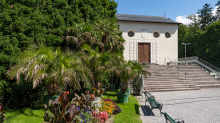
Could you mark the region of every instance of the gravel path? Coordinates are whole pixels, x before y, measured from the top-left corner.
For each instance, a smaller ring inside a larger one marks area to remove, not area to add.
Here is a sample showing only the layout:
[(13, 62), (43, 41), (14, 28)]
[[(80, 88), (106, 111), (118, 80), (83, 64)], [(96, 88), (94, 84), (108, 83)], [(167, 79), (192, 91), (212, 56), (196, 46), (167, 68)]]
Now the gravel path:
[[(167, 112), (173, 119), (178, 118), (184, 119), (185, 123), (220, 123), (220, 88), (216, 89), (207, 89), (188, 91), (183, 91), (161, 92), (153, 92), (150, 94), (154, 95), (155, 99), (159, 102), (163, 102), (163, 107), (162, 112)], [(139, 109), (140, 113), (140, 117), (143, 122), (144, 123), (164, 123), (166, 122), (164, 116), (160, 116), (160, 113), (158, 109), (154, 109), (152, 114), (151, 116), (151, 111), (149, 108), (149, 103), (147, 102), (145, 107), (145, 100), (140, 97), (135, 97), (138, 99), (139, 103), (141, 106)]]

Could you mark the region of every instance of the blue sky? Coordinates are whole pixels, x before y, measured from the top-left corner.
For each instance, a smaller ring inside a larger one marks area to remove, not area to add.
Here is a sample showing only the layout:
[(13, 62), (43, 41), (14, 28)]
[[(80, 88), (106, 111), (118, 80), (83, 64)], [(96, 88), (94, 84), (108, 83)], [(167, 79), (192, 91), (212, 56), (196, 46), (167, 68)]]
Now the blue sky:
[(193, 14), (197, 14), (198, 9), (202, 9), (206, 2), (207, 3), (211, 4), (211, 8), (212, 6), (214, 11), (215, 7), (215, 3), (216, 4), (218, 0), (114, 0), (119, 3), (118, 4), (117, 13), (120, 14), (131, 14), (140, 15), (159, 16), (164, 16), (164, 11), (165, 13), (167, 18), (169, 18), (175, 21), (187, 21), (185, 20), (184, 20), (188, 15)]

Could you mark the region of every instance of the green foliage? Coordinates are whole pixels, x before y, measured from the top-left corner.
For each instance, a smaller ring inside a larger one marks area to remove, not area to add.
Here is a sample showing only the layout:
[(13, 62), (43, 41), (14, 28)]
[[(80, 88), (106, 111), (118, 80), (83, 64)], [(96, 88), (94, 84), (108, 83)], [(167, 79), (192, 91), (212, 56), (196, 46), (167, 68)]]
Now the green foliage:
[(42, 84), (37, 87), (38, 88), (33, 89), (33, 83), (30, 82), (30, 83), (27, 82), (22, 79), (21, 80), (19, 84), (18, 83), (13, 81), (9, 82), (1, 81), (0, 91), (2, 92), (1, 98), (3, 99), (2, 102), (3, 103), (5, 108), (8, 109), (17, 109), (21, 107), (27, 106), (31, 106), (38, 105), (43, 103), (43, 98), (46, 94), (44, 88), (45, 84)]
[(203, 9), (199, 10), (198, 10), (197, 14), (200, 14), (198, 16), (200, 19), (201, 28), (203, 31), (205, 27), (209, 25), (213, 22), (215, 21), (215, 19), (212, 14), (212, 7), (210, 7), (210, 4), (206, 3), (203, 7)]
[(19, 58), (19, 62), (14, 66), (10, 69), (9, 76), (10, 77), (16, 77), (16, 78), (19, 83), (21, 76), (20, 78), (21, 73), (25, 75), (25, 80), (28, 81), (33, 81), (33, 88), (37, 87), (44, 80), (48, 80), (47, 84), (51, 85), (53, 84), (57, 84), (61, 87), (65, 87), (68, 83), (69, 84), (73, 86), (71, 87), (80, 88), (80, 87), (78, 80), (80, 75), (80, 79), (85, 82), (89, 82), (93, 80), (92, 75), (89, 69), (83, 65), (78, 56), (71, 52), (67, 52), (65, 53), (60, 50), (60, 48), (56, 48), (56, 50), (55, 50), (51, 48), (40, 45), (41, 46), (32, 46), (27, 50), (24, 51)]
[(200, 44), (200, 48), (201, 46), (205, 47), (201, 49), (202, 48), (198, 49), (198, 50), (200, 54), (198, 56), (211, 63), (217, 66), (218, 67), (220, 67), (220, 62), (219, 64), (220, 59), (219, 54), (220, 56), (220, 20), (217, 21), (211, 24), (207, 28), (202, 35), (200, 39), (202, 43), (203, 42), (207, 42), (205, 43)]
[[(115, 19), (115, 16), (117, 4), (115, 1), (109, 0), (46, 0), (0, 0), (0, 64), (0, 88), (9, 88), (3, 90), (8, 90), (12, 89), (10, 82), (7, 78), (5, 74), (10, 67), (18, 62), (18, 57), (22, 51), (26, 50), (29, 45), (34, 43), (38, 44), (43, 43), (47, 46), (55, 47), (60, 46), (65, 47), (67, 43), (63, 41), (63, 36), (67, 36), (67, 30), (73, 26), (77, 23), (84, 23), (92, 25), (92, 24), (97, 22), (97, 20), (101, 20), (109, 18)], [(9, 98), (2, 94), (2, 90), (0, 90), (0, 98), (4, 97), (4, 99)], [(122, 51), (123, 48), (118, 50)]]
[(220, 0), (218, 0), (216, 4), (214, 5), (218, 6), (216, 12), (216, 19), (219, 20), (220, 16)]
[(144, 65), (141, 64), (135, 61), (125, 61), (125, 60), (121, 62), (120, 66), (116, 71), (117, 75), (122, 79), (122, 88), (121, 92), (124, 93), (125, 93), (128, 87), (128, 82), (131, 81), (138, 76), (142, 74), (144, 75), (149, 74), (150, 76), (150, 73), (145, 69), (148, 69), (148, 66)]
[[(48, 107), (45, 103), (45, 107), (46, 111), (44, 116), (44, 120), (45, 122), (58, 123), (63, 123), (70, 122), (74, 119), (77, 112), (77, 109), (75, 105), (69, 103), (69, 99), (67, 95), (65, 94), (61, 94), (60, 97), (56, 98), (55, 101), (50, 100), (49, 102), (49, 106)], [(49, 108), (49, 111), (46, 109)]]
[[(92, 96), (89, 94), (84, 95), (83, 93), (81, 98), (77, 95), (76, 94), (74, 99), (72, 99), (71, 103), (69, 103), (69, 99), (67, 95), (63, 93), (59, 96), (61, 97), (56, 98), (55, 101), (50, 100), (49, 102), (49, 106), (48, 106), (45, 104), (46, 113), (45, 111), (44, 120), (45, 122), (60, 123), (72, 122), (81, 121), (79, 122), (85, 121), (85, 116), (87, 121), (88, 120), (89, 120), (91, 116), (91, 109), (95, 108), (90, 105), (92, 105), (92, 101), (94, 101), (94, 97), (90, 97)], [(85, 113), (87, 114), (89, 115), (85, 115)], [(49, 108), (49, 110), (46, 109)], [(82, 117), (83, 115), (83, 119)]]
[(106, 70), (111, 66), (109, 66), (107, 67), (108, 64), (107, 64), (110, 59), (109, 56), (112, 53), (108, 51), (109, 52), (99, 53), (99, 51), (97, 47), (96, 50), (92, 49), (89, 45), (85, 44), (81, 47), (81, 48), (83, 52), (83, 55), (82, 53), (81, 58), (85, 60), (86, 64), (86, 66), (88, 66), (91, 71), (93, 75), (96, 86), (97, 88), (98, 86), (98, 82), (103, 82), (103, 75), (108, 73), (109, 71)]
[(141, 88), (143, 85), (143, 83), (142, 78), (143, 80), (142, 76), (140, 77), (141, 76), (137, 76), (131, 83), (133, 90), (133, 94), (141, 95), (140, 94)]
[(182, 42), (187, 43), (191, 43), (191, 44), (187, 46), (187, 56), (197, 56), (201, 58), (218, 67), (220, 67), (219, 58), (220, 40), (220, 20), (219, 20), (212, 23), (203, 30), (198, 29), (198, 27), (194, 25), (189, 25), (188, 27), (184, 25), (179, 25), (179, 43), (178, 41), (179, 46), (178, 51), (179, 49), (179, 57), (184, 57), (185, 55), (185, 47), (182, 45), (181, 44)]

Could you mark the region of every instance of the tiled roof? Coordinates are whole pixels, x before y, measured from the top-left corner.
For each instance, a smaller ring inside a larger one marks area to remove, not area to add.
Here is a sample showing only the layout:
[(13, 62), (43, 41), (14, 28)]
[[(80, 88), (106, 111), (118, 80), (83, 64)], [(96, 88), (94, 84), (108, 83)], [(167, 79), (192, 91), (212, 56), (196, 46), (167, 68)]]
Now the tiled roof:
[(160, 23), (166, 23), (177, 24), (181, 24), (181, 23), (173, 21), (170, 19), (165, 17), (155, 16), (149, 16), (137, 15), (121, 14), (116, 14), (116, 18), (117, 17), (119, 21), (132, 21), (141, 22), (145, 22)]

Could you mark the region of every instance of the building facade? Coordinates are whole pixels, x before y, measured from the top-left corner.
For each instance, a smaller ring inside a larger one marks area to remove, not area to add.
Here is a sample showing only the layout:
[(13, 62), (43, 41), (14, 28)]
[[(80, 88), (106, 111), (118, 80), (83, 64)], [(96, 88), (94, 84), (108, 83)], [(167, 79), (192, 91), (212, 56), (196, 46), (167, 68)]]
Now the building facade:
[(125, 40), (124, 46), (125, 48), (123, 56), (124, 55), (125, 60), (133, 60), (137, 61), (141, 63), (156, 63), (161, 65), (165, 64), (171, 60), (175, 62), (178, 58), (178, 26), (180, 23), (175, 22), (165, 17), (151, 16), (134, 15), (120, 14), (115, 14), (118, 19), (118, 24), (120, 25), (120, 29), (123, 33), (123, 37)]

